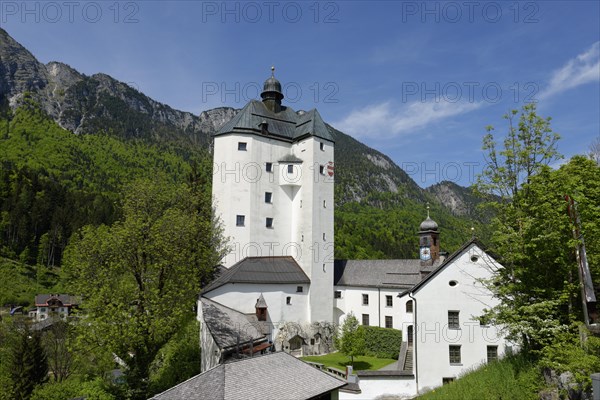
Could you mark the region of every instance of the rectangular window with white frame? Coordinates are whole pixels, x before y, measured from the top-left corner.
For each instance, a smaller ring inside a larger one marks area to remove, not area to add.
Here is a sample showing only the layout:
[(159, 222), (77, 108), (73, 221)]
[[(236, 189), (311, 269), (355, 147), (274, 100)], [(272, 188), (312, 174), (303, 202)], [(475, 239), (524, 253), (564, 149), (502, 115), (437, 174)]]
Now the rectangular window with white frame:
[(498, 346), (487, 346), (487, 359), (488, 363), (490, 362), (497, 361), (498, 359)]
[(369, 314), (362, 314), (362, 325), (367, 326), (369, 326), (370, 321), (369, 320)]
[(389, 295), (386, 295), (386, 307), (392, 307), (393, 305), (393, 296)]
[(245, 224), (245, 216), (243, 215), (237, 215), (236, 218), (236, 226), (244, 226)]
[(362, 294), (362, 305), (364, 306), (368, 306), (369, 304), (369, 295), (367, 294)]
[(391, 316), (385, 316), (385, 328), (393, 328), (393, 317)]
[(460, 311), (448, 311), (448, 328), (451, 329), (460, 329), (459, 312)]
[(449, 360), (450, 364), (461, 364), (461, 346), (459, 345), (449, 345)]

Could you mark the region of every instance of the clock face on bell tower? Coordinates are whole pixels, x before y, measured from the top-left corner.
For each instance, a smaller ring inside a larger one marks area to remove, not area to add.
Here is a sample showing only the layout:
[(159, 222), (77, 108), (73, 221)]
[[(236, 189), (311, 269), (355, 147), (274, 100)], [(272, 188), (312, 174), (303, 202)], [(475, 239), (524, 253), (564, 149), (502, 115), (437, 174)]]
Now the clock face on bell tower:
[(421, 247), (420, 250), (420, 258), (422, 261), (426, 261), (431, 259), (431, 252), (429, 248), (430, 247)]

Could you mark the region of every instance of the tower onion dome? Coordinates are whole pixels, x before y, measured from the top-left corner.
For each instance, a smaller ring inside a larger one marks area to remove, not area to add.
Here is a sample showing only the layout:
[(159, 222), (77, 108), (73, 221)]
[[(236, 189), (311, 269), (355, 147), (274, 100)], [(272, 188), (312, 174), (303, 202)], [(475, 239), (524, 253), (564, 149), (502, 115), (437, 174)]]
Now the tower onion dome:
[(428, 216), (427, 217), (421, 224), (420, 227), (420, 231), (437, 231), (438, 229), (438, 224), (434, 221)]
[(275, 67), (271, 67), (272, 75), (264, 83), (263, 87), (263, 91), (261, 94), (261, 98), (264, 100), (269, 99), (273, 99), (279, 102), (284, 98), (282, 91), (282, 87), (280, 82), (274, 77), (274, 73)]

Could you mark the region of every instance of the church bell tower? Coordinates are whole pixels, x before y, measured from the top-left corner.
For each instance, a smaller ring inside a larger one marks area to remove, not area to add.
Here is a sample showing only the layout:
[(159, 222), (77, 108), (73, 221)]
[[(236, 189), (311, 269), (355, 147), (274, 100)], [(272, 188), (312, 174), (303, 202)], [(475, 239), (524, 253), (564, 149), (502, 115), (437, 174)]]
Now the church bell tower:
[(428, 266), (433, 265), (440, 255), (440, 245), (438, 224), (430, 218), (429, 211), (429, 206), (427, 206), (427, 218), (420, 224), (419, 235), (419, 247), (420, 245), (419, 255), (422, 266)]

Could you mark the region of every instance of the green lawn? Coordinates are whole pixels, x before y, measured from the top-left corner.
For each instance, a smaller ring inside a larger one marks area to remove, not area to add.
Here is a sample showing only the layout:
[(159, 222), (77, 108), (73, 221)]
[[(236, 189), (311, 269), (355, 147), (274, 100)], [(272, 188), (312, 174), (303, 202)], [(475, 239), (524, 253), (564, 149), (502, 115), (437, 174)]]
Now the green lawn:
[[(336, 352), (321, 356), (311, 356), (301, 357), (302, 360), (324, 364), (326, 366), (344, 370), (346, 365), (350, 365), (350, 358), (342, 353)], [(377, 370), (396, 361), (395, 359), (380, 358), (365, 356), (354, 357), (354, 370)]]

